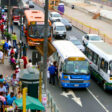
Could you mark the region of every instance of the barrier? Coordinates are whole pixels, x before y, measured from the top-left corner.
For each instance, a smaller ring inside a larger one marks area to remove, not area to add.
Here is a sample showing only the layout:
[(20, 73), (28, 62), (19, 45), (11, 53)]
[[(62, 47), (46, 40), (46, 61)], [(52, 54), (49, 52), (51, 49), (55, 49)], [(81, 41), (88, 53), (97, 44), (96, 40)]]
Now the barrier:
[[(97, 29), (87, 25), (84, 23), (72, 17), (65, 14), (62, 15), (62, 16), (70, 21), (71, 21), (72, 25), (84, 32), (87, 33), (93, 34), (97, 34), (102, 37), (102, 39), (106, 42), (110, 44), (112, 44), (112, 38), (107, 35), (99, 30), (100, 29)], [(42, 7), (43, 7), (43, 5), (39, 0), (34, 3), (36, 3)], [(54, 10), (60, 13), (56, 8), (56, 7), (54, 7), (55, 9)], [(36, 0), (34, 0), (34, 1), (35, 1)]]

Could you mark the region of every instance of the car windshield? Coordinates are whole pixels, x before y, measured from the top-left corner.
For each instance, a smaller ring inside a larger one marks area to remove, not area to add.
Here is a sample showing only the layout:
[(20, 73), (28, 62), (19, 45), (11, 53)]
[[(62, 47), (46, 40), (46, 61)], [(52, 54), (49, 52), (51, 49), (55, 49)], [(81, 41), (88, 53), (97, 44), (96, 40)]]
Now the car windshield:
[(18, 8), (14, 8), (13, 11), (13, 15), (19, 15), (20, 9)]
[(52, 14), (52, 17), (61, 17), (60, 14)]
[(71, 40), (73, 44), (78, 45), (82, 45), (80, 41), (78, 40)]
[[(35, 38), (44, 38), (44, 25), (43, 24), (41, 25), (30, 25), (29, 28), (29, 32), (28, 32), (30, 37)], [(51, 28), (52, 27), (48, 26), (48, 37), (52, 36), (51, 35)]]
[(58, 31), (62, 31), (66, 30), (64, 26), (56, 26), (56, 30)]
[(88, 74), (89, 72), (89, 65), (87, 60), (83, 61), (66, 61), (63, 66), (63, 72), (67, 74), (78, 74), (76, 75), (81, 74)]
[(90, 36), (90, 40), (101, 40), (101, 37), (99, 36)]

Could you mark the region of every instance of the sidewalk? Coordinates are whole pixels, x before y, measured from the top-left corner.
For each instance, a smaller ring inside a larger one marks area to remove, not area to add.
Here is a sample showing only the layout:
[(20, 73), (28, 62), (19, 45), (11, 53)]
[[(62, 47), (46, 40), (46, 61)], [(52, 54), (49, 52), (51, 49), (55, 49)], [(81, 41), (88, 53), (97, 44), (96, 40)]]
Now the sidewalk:
[(5, 64), (0, 64), (0, 74), (3, 74), (5, 78), (6, 77), (10, 77), (11, 75), (14, 71), (13, 69), (12, 71), (12, 69), (9, 62), (8, 58), (5, 56), (4, 63)]
[(65, 10), (64, 14), (68, 15), (76, 19), (77, 19), (87, 25), (98, 29), (104, 33), (111, 37), (112, 33), (112, 29), (111, 31), (112, 28), (112, 25), (101, 20), (97, 19), (95, 19), (95, 20), (91, 18), (93, 17), (89, 15), (78, 10), (75, 10), (74, 8), (74, 10), (69, 7), (65, 6)]

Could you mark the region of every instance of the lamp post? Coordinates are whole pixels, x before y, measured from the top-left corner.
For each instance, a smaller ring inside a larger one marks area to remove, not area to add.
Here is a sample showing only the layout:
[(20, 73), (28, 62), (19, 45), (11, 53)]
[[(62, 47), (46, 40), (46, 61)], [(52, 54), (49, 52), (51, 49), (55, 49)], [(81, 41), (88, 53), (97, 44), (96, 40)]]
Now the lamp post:
[(46, 93), (47, 83), (47, 61), (48, 47), (48, 0), (45, 0), (45, 21), (44, 34), (44, 45), (43, 49), (44, 53), (43, 60), (43, 75), (44, 85), (45, 89), (44, 87)]

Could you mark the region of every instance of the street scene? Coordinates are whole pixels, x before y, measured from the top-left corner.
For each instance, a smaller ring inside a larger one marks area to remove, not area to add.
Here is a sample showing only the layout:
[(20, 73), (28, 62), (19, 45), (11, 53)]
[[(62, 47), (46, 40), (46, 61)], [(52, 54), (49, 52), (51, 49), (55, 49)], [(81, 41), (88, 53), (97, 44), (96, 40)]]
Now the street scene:
[(49, 0), (49, 2), (46, 0), (18, 0), (14, 1), (8, 0), (1, 0), (0, 15), (0, 112), (112, 112), (112, 101), (111, 103), (112, 94), (112, 36), (111, 38), (112, 32), (112, 12), (111, 1), (104, 1), (96, 0), (92, 1), (82, 0)]

